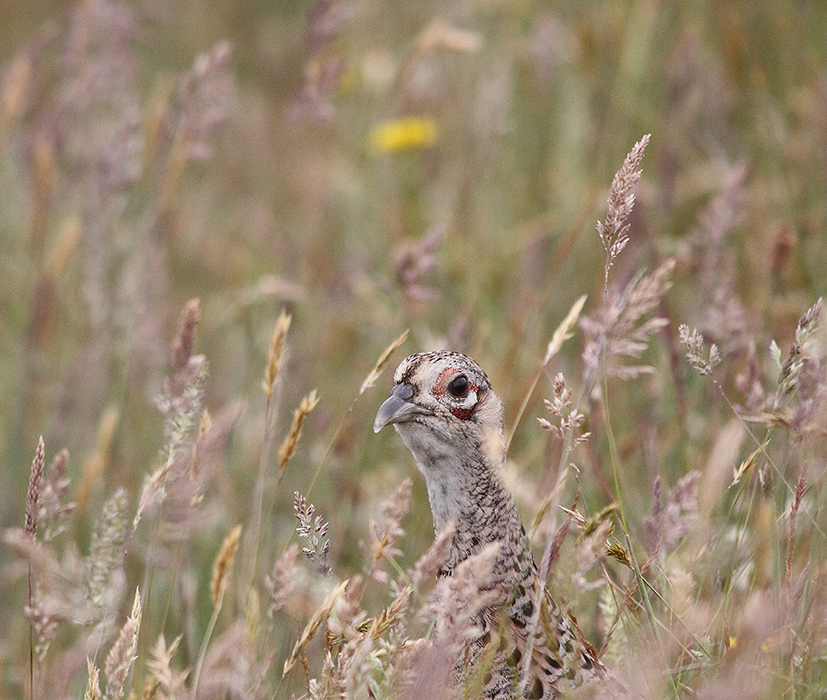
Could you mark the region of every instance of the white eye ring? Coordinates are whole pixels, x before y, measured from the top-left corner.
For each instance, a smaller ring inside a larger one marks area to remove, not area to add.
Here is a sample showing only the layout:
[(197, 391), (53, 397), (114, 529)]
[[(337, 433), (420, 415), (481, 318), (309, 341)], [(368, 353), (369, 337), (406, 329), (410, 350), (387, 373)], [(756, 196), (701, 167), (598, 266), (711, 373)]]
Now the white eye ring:
[(455, 397), (457, 404), (462, 408), (470, 409), (477, 403), (478, 397), (477, 392), (473, 390), (469, 390), (464, 396), (460, 397)]

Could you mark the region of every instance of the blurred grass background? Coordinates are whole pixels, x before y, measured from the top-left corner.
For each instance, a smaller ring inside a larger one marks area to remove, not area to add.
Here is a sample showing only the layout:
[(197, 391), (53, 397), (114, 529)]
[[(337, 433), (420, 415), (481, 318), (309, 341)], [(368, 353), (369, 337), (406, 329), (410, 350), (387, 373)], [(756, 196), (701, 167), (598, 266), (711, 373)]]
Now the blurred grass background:
[[(302, 396), (316, 387), (320, 400), (278, 491), (268, 490), (264, 502), (275, 501), (265, 569), (293, 532), (292, 491), (298, 488), (330, 522), (333, 567), (341, 577), (360, 568), (367, 521), (413, 466), (409, 455), (391, 433), (372, 434), (372, 417), (391, 382), (386, 376), (348, 411), (381, 351), (407, 327), (412, 333), (393, 363), (409, 352), (445, 347), (469, 353), (485, 367), (504, 402), (510, 428), (555, 328), (580, 294), (589, 294), (585, 314), (600, 306), (604, 255), (593, 224), (604, 215), (610, 179), (635, 141), (651, 132), (628, 248), (611, 273), (620, 285), (669, 256), (677, 258), (675, 285), (660, 308), (672, 324), (646, 357), (657, 373), (629, 383), (610, 381), (609, 407), (618, 444), (622, 494), (613, 493), (602, 411), (587, 416), (594, 437), (578, 459), (590, 509), (621, 497), (634, 535), (651, 507), (653, 479), (672, 484), (691, 469), (703, 468), (732, 411), (709, 382), (692, 374), (676, 341), (679, 322), (700, 329), (725, 355), (719, 380), (736, 404), (748, 406), (737, 377), (753, 368), (772, 388), (769, 340), (789, 348), (799, 316), (825, 292), (827, 178), (827, 4), (815, 2), (504, 2), (333, 0), (310, 2), (14, 2), (0, 1), (1, 106), (0, 147), (0, 462), (3, 466), (0, 525), (22, 524), (31, 457), (42, 433), (50, 456), (68, 447), (72, 498), (80, 503), (69, 535), (84, 551), (95, 514), (114, 488), (124, 486), (135, 505), (145, 475), (158, 465), (164, 421), (152, 402), (167, 371), (168, 347), (180, 309), (191, 296), (202, 300), (197, 349), (211, 363), (204, 403), (215, 416), (230, 407), (241, 412), (211, 485), (202, 529), (192, 535), (187, 586), (204, 586), (223, 536), (249, 517), (263, 433), (264, 398), (260, 388), (272, 329), (282, 307), (293, 314), (280, 400), (282, 433)], [(555, 451), (534, 423), (551, 386), (544, 378), (533, 396), (509, 454), (520, 476), (514, 485), (526, 520), (554, 479)], [(24, 693), (24, 579), (4, 548), (0, 688), (15, 698)], [(424, 484), (417, 479), (402, 561), (410, 565), (433, 537)], [(578, 384), (582, 341), (575, 336), (550, 369)], [(174, 614), (166, 622), (169, 637), (190, 625), (203, 629), (211, 611), (194, 606), (190, 623)], [(821, 443), (803, 446), (812, 476), (824, 474)], [(139, 556), (128, 559), (128, 579), (139, 583), (144, 570)], [(733, 449), (732, 469), (756, 446)], [(725, 213), (711, 214), (710, 204), (723, 192)], [(157, 635), (161, 621), (146, 610), (145, 624)], [(782, 458), (786, 477), (795, 485), (798, 472)], [(780, 516), (789, 493), (776, 496)], [(784, 437), (779, 455), (794, 450)], [(83, 666), (72, 682), (85, 683)]]

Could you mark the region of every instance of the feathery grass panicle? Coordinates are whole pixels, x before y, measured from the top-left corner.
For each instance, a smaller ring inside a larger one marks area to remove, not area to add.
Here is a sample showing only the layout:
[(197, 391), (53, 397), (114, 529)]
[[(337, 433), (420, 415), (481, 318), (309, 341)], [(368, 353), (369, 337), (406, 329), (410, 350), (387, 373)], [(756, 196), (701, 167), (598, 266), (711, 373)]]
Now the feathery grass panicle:
[[(200, 428), (208, 429), (209, 423), (205, 423), (202, 412), (203, 386), (210, 371), (205, 355), (192, 355), (195, 342), (195, 331), (200, 320), (200, 301), (196, 298), (186, 304), (180, 315), (177, 333), (171, 344), (170, 359), (172, 374), (164, 379), (159, 393), (155, 398), (155, 404), (164, 415), (164, 429), (166, 441), (161, 464), (150, 474), (145, 477), (140, 499), (133, 521), (134, 532), (147, 508), (165, 499), (167, 494), (167, 483), (177, 455), (189, 437), (197, 415), (202, 415)], [(193, 473), (196, 451), (190, 463), (190, 477)]]
[(302, 551), (305, 555), (315, 566), (319, 572), (326, 576), (331, 576), (332, 570), (328, 561), (330, 541), (327, 537), (329, 523), (316, 513), (315, 506), (309, 503), (303, 495), (296, 491), (294, 495), (294, 511), (299, 524), (296, 528), (297, 533), (307, 542), (308, 546), (303, 547)]
[(572, 390), (567, 386), (565, 378), (561, 372), (555, 376), (554, 385), (554, 398), (552, 402), (544, 398), (544, 405), (549, 412), (558, 419), (557, 424), (553, 424), (545, 418), (537, 418), (538, 422), (543, 429), (550, 432), (560, 439), (566, 439), (570, 434), (572, 438), (572, 447), (584, 442), (590, 437), (590, 432), (576, 433), (585, 419), (585, 415), (574, 409), (566, 411), (572, 404)]
[(213, 608), (218, 608), (223, 598), (230, 576), (239, 544), (243, 526), (237, 525), (225, 538), (214, 563), (210, 588)]
[(296, 559), (299, 551), (299, 546), (295, 543), (291, 543), (282, 555), (276, 560), (271, 574), (266, 575), (264, 579), (264, 585), (271, 598), (267, 610), (267, 618), (272, 619), (277, 611), (284, 607), (292, 595), (297, 585)]
[(409, 329), (407, 329), (383, 351), (376, 363), (363, 382), (358, 393), (359, 397), (368, 389), (374, 386), (377, 380), (397, 349), (404, 343), (409, 333)]
[(743, 214), (745, 194), (745, 185), (748, 169), (744, 162), (733, 166), (727, 166), (720, 189), (707, 208), (699, 214), (697, 231), (691, 236), (691, 256), (699, 278), (697, 285), (700, 330), (715, 338), (726, 353), (749, 342), (749, 324), (747, 312), (738, 294), (736, 256), (728, 244), (728, 239), (732, 237)]
[(122, 582), (116, 574), (122, 568), (125, 556), (128, 537), (127, 517), (128, 509), (128, 497), (124, 488), (119, 488), (105, 503), (92, 534), (89, 555), (85, 558), (86, 579), (90, 600), (99, 615), (108, 615), (111, 609), (116, 605), (121, 593), (120, 589)]
[(191, 504), (194, 506), (200, 501), (203, 496), (199, 489), (202, 479), (203, 460), (202, 460), (204, 444), (207, 436), (212, 428), (212, 418), (208, 410), (204, 410), (199, 426), (198, 434), (193, 444), (189, 473), (190, 482), (194, 488)]
[(795, 334), (795, 341), (792, 345), (786, 359), (782, 364), (780, 360), (781, 352), (776, 343), (772, 340), (771, 352), (780, 369), (780, 374), (776, 399), (777, 406), (782, 396), (787, 396), (794, 392), (797, 387), (803, 369), (808, 359), (807, 353), (808, 347), (815, 336), (820, 324), (823, 305), (822, 297), (800, 317)]
[(667, 492), (665, 503), (662, 501), (660, 476), (655, 477), (653, 485), (653, 497), (651, 514), (643, 518), (643, 522), (649, 538), (648, 549), (651, 555), (657, 551), (663, 554), (672, 550), (681, 538), (691, 531), (691, 527), (697, 516), (698, 498), (697, 491), (701, 475), (701, 471), (693, 470), (681, 478), (672, 490)]
[(437, 267), (438, 263), (436, 252), (444, 240), (445, 228), (438, 225), (432, 227), (425, 235), (417, 239), (404, 241), (394, 249), (393, 272), (394, 278), (401, 290), (409, 312), (415, 316), (421, 314), (425, 302), (438, 297), (439, 292), (426, 284), (425, 280), (429, 273)]
[[(45, 457), (45, 444), (42, 436), (40, 436), (31, 468), (29, 485), (27, 492), (24, 526), (25, 536), (35, 545), (36, 539), (39, 511), (39, 500), (41, 495)], [(34, 667), (35, 643), (34, 639), (36, 620), (30, 618), (29, 633), (29, 640), (28, 679), (30, 696), (34, 697), (35, 692)], [(27, 568), (28, 597), (27, 602), (28, 611), (34, 613), (39, 606), (35, 606), (35, 598), (34, 581), (31, 563), (30, 561)], [(48, 625), (48, 619), (42, 621), (43, 617), (49, 617), (41, 614), (37, 616), (43, 624)], [(42, 634), (38, 633), (39, 639)]]
[(440, 578), (422, 609), (421, 614), (425, 620), (433, 622), (435, 626), (434, 636), (438, 640), (449, 640), (451, 648), (456, 651), (461, 643), (476, 636), (480, 633), (476, 622), (478, 614), (496, 601), (496, 592), (491, 589), (494, 568), (500, 549), (500, 542), (493, 542), (485, 546), (477, 553), (467, 558), (457, 566), (452, 575)]
[(420, 586), (424, 579), (438, 572), (441, 567), (447, 562), (455, 532), (454, 523), (450, 523), (438, 533), (426, 552), (419, 557), (410, 575), (412, 583), (416, 586)]
[(268, 359), (265, 371), (265, 378), (263, 384), (263, 389), (268, 400), (270, 399), (277, 384), (283, 363), (287, 336), (290, 326), (292, 317), (283, 309), (280, 314), (273, 332), (268, 353)]
[(202, 393), (202, 383), (206, 376), (207, 364), (204, 355), (193, 355), (196, 329), (201, 318), (200, 301), (197, 297), (187, 302), (181, 312), (177, 331), (171, 343), (170, 360), (171, 375), (164, 380), (160, 394), (156, 397), (155, 402), (166, 418), (165, 429), (168, 441), (167, 455), (171, 457), (186, 437), (191, 427), (194, 416), (200, 412)]
[(702, 376), (711, 374), (717, 365), (722, 361), (716, 344), (712, 344), (709, 348), (708, 356), (706, 353), (703, 335), (693, 328), (690, 332), (688, 325), (682, 324), (679, 327), (680, 342), (686, 347), (686, 356), (690, 363), (696, 370)]
[(330, 614), (339, 598), (343, 595), (349, 583), (349, 579), (345, 579), (335, 587), (327, 597), (323, 603), (314, 613), (304, 629), (300, 637), (295, 644), (291, 653), (284, 664), (283, 671), (283, 675), (287, 675), (292, 668), (299, 659), (310, 641)]
[(190, 671), (175, 672), (172, 668), (172, 659), (176, 652), (182, 639), (180, 634), (167, 646), (164, 635), (160, 634), (151, 651), (151, 657), (147, 664), (148, 669), (157, 683), (158, 687), (169, 700), (187, 697), (185, 690), (185, 683)]
[(280, 475), (283, 475), (287, 464), (294, 455), (302, 433), (303, 427), (309, 414), (315, 407), (318, 403), (315, 389), (302, 399), (299, 407), (294, 411), (293, 420), (289, 432), (282, 444), (279, 451), (279, 469)]
[(39, 439), (34, 458), (32, 464), (29, 485), (27, 493), (25, 519), (25, 531), (32, 539), (36, 538), (39, 510), (39, 500), (41, 495), (45, 458), (45, 444), (41, 435)]
[(165, 148), (158, 149), (159, 157), (158, 170), (162, 174), (159, 197), (162, 208), (166, 209), (172, 202), (180, 186), (183, 174), (188, 163), (208, 158), (211, 153), (208, 137), (227, 117), (232, 99), (233, 81), (228, 69), (232, 46), (226, 41), (220, 41), (209, 51), (197, 56), (190, 70), (179, 76), (172, 101), (163, 116), (159, 140)]
[[(456, 660), (465, 642), (481, 634), (478, 623), (479, 614), (495, 602), (498, 595), (492, 590), (494, 567), (500, 548), (499, 541), (487, 545), (478, 552), (461, 562), (451, 575), (439, 579), (419, 612), (419, 616), (434, 627), (432, 638), (418, 648), (412, 657), (408, 682), (403, 697), (412, 699), (423, 697), (444, 697), (449, 687)], [(468, 682), (473, 683), (469, 675)]]
[(87, 658), (88, 681), (84, 696), (84, 700), (101, 700), (103, 698), (100, 685), (100, 672), (91, 659)]
[(639, 181), (641, 174), (639, 168), (651, 135), (646, 134), (627, 155), (621, 168), (614, 176), (608, 200), (607, 214), (603, 222), (597, 221), (596, 228), (606, 252), (606, 260), (604, 268), (604, 289), (608, 290), (608, 273), (616, 258), (628, 243), (629, 217), (635, 204), (635, 196), (632, 190)]
[(76, 511), (77, 507), (75, 503), (64, 503), (71, 481), (65, 477), (69, 454), (64, 447), (54, 458), (47, 472), (45, 484), (38, 499), (39, 510), (38, 523), (41, 527), (43, 542), (49, 542), (68, 528), (67, 519)]
[(124, 625), (121, 629), (107, 656), (105, 667), (105, 673), (107, 681), (106, 700), (120, 700), (125, 692), (123, 687), (130, 669), (137, 658), (138, 639), (140, 630), (142, 611), (140, 592), (137, 588), (134, 600), (132, 610)]
[(592, 317), (586, 317), (581, 320), (585, 344), (582, 356), (584, 377), (588, 385), (595, 381), (604, 359), (608, 375), (627, 380), (655, 370), (649, 365), (627, 365), (617, 361), (623, 359), (637, 360), (647, 348), (652, 337), (669, 323), (667, 318), (648, 315), (655, 311), (672, 284), (671, 276), (675, 266), (675, 258), (669, 258), (648, 275), (638, 275), (619, 293), (615, 292), (607, 295), (602, 308)]
[(370, 560), (368, 575), (383, 582), (388, 582), (388, 576), (386, 572), (377, 569), (377, 563), (383, 558), (394, 558), (402, 552), (392, 545), (406, 533), (399, 524), (409, 510), (413, 482), (410, 478), (406, 478), (392, 495), (382, 503), (379, 520), (372, 520), (370, 526), (372, 541), (370, 548), (365, 547)]

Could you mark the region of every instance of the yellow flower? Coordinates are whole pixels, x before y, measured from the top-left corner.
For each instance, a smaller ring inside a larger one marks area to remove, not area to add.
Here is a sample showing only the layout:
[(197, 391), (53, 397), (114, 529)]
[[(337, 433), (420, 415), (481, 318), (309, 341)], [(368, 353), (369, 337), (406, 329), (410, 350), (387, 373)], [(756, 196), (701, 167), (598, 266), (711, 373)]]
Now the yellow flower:
[(371, 141), (373, 146), (377, 151), (387, 153), (395, 153), (403, 151), (428, 148), (435, 143), (437, 134), (436, 124), (432, 119), (421, 117), (409, 117), (382, 123), (375, 128), (371, 135)]

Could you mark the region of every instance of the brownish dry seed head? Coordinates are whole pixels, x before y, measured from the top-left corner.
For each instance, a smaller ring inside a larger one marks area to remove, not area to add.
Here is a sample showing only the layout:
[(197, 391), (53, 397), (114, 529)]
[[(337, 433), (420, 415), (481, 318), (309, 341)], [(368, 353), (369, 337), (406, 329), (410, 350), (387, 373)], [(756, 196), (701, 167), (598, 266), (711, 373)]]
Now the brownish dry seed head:
[(131, 613), (124, 625), (121, 629), (107, 656), (105, 667), (109, 696), (118, 698), (123, 696), (123, 686), (132, 665), (137, 657), (137, 648), (142, 612), (139, 588), (137, 588)]
[(31, 470), (30, 481), (27, 496), (25, 522), (25, 532), (34, 539), (36, 535), (39, 498), (42, 486), (44, 465), (45, 461), (45, 444), (42, 435), (39, 439)]
[(119, 410), (113, 406), (109, 406), (101, 418), (95, 451), (85, 462), (75, 497), (79, 511), (85, 510), (86, 504), (91, 496), (100, 486), (103, 481), (103, 476), (109, 464), (109, 457), (120, 417)]
[(607, 545), (606, 554), (629, 568), (632, 568), (631, 560), (628, 552), (619, 542), (611, 542)]
[(214, 565), (211, 583), (211, 593), (213, 608), (217, 607), (223, 597), (234, 562), (238, 548), (242, 531), (242, 525), (237, 525), (224, 540)]
[(282, 310), (276, 324), (271, 340), (263, 387), (266, 397), (270, 398), (277, 383), (283, 360), (287, 333), (291, 323), (291, 316)]
[(298, 409), (294, 412), (293, 421), (288, 435), (282, 444), (279, 453), (279, 462), (280, 474), (283, 474), (288, 461), (293, 457), (300, 438), (304, 424), (308, 415), (318, 403), (315, 389), (305, 396), (302, 400)]
[(192, 298), (184, 306), (179, 319), (178, 326), (171, 348), (171, 364), (174, 372), (178, 372), (186, 366), (193, 353), (196, 326), (201, 321), (201, 307), (199, 298)]

